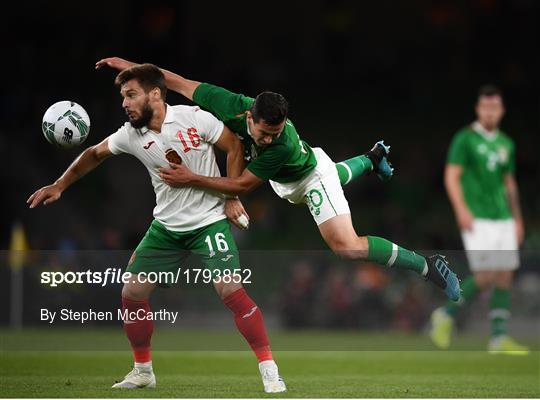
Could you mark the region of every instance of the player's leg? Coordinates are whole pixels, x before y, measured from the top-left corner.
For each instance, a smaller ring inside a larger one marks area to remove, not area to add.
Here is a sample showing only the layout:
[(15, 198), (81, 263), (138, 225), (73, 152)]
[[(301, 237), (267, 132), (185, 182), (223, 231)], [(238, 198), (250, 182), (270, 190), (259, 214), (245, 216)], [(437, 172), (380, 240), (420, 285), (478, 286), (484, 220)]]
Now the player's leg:
[(358, 236), (353, 228), (350, 213), (333, 217), (319, 225), (319, 229), (324, 240), (335, 253), (346, 259), (371, 261), (389, 267), (412, 270), (443, 289), (449, 298), (455, 300), (459, 299), (459, 283), (456, 276), (449, 268), (447, 263), (443, 257), (437, 256), (426, 258), (414, 252), (399, 246), (383, 238), (372, 236)]
[(471, 303), (481, 291), (488, 289), (492, 286), (495, 272), (486, 270), (476, 271), (461, 284), (462, 291), (459, 299), (457, 302), (449, 300), (445, 305), (434, 310), (431, 315), (431, 325), (429, 334), (431, 339), (436, 346), (442, 349), (447, 349), (450, 345), (451, 337), (454, 324), (455, 315), (465, 306)]
[(450, 299), (455, 300), (459, 298), (459, 282), (456, 275), (451, 271), (446, 260), (443, 256), (437, 255), (426, 258), (382, 238), (373, 236), (358, 236), (353, 226), (350, 213), (350, 209), (333, 162), (321, 148), (313, 148), (318, 163), (316, 168), (296, 189), (294, 183), (281, 185), (272, 182), (273, 189), (283, 197), (294, 203), (301, 194), (318, 226), (324, 240), (335, 253), (347, 259), (372, 261), (379, 264), (397, 268), (413, 270), (442, 289)]
[(132, 281), (124, 284), (122, 291), (122, 314), (124, 317), (124, 331), (130, 343), (133, 352), (134, 362), (134, 367), (132, 371), (128, 373), (122, 381), (114, 384), (111, 388), (120, 389), (155, 388), (156, 381), (152, 366), (151, 344), (151, 340), (154, 329), (154, 324), (152, 319), (142, 318), (138, 318), (139, 315), (147, 315), (151, 310), (149, 302), (149, 297), (156, 285), (147, 282), (143, 283), (134, 277)]
[(207, 268), (213, 271), (213, 281), (215, 289), (225, 305), (232, 313), (238, 330), (248, 343), (257, 358), (265, 392), (270, 393), (286, 392), (285, 383), (279, 375), (278, 368), (273, 357), (262, 311), (252, 299), (242, 285), (242, 275), (240, 271), (240, 263), (238, 250), (230, 229), (230, 223), (226, 220), (222, 220), (193, 232), (193, 236), (188, 242), (189, 249), (199, 256)]
[(393, 169), (388, 161), (390, 146), (386, 146), (383, 141), (379, 141), (374, 145), (372, 149), (364, 154), (336, 163), (336, 167), (340, 181), (343, 186), (363, 175), (374, 170), (381, 180), (385, 181), (390, 179), (393, 173)]
[[(152, 388), (156, 386), (156, 380), (152, 366), (151, 340), (154, 329), (153, 318), (146, 318), (151, 311), (149, 300), (150, 295), (157, 285), (146, 281), (146, 274), (150, 272), (156, 273), (172, 271), (177, 269), (184, 255), (179, 252), (179, 245), (173, 236), (158, 222), (154, 221), (131, 257), (127, 269), (132, 275), (130, 280), (124, 284), (122, 291), (122, 314), (124, 318), (124, 330), (132, 348), (134, 359), (134, 369), (121, 381), (111, 387), (121, 389)], [(167, 287), (173, 282), (159, 282), (159, 286)]]
[(255, 302), (251, 298), (241, 284), (220, 282), (214, 284), (216, 291), (226, 306), (233, 313), (236, 326), (239, 331), (249, 344), (258, 360), (259, 369), (263, 382), (263, 386), (266, 393), (278, 393), (286, 391), (286, 385), (279, 373), (278, 367), (273, 357), (266, 329), (262, 312)]
[(490, 310), (489, 315), (491, 323), (491, 338), (488, 346), (490, 353), (494, 354), (527, 355), (529, 352), (528, 348), (519, 344), (508, 335), (507, 323), (510, 316), (510, 290), (513, 279), (513, 270), (495, 271), (494, 282), (495, 286), (492, 292), (490, 302)]

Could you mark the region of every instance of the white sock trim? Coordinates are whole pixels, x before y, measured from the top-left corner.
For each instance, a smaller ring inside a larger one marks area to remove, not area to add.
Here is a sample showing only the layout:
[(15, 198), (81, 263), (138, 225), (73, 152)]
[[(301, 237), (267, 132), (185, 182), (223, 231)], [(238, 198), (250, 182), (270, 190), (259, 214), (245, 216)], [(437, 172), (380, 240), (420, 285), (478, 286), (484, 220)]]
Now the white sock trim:
[(425, 261), (424, 266), (424, 268), (421, 274), (422, 276), (426, 276), (428, 272), (428, 268), (427, 261)]
[(343, 162), (339, 162), (338, 165), (340, 165), (344, 167), (348, 173), (349, 177), (348, 178), (344, 184), (345, 185), (349, 183), (351, 181), (352, 177), (352, 171), (349, 166), (345, 163)]
[(509, 319), (509, 318), (511, 314), (509, 310), (505, 309), (493, 309), (488, 314), (490, 319), (500, 318), (503, 319)]
[(148, 361), (150, 362), (141, 363), (135, 362), (134, 365), (135, 368), (142, 369), (151, 370), (152, 368), (152, 361)]
[(397, 244), (393, 243), (392, 244), (392, 254), (386, 265), (388, 267), (392, 267), (397, 258), (398, 254), (398, 248)]

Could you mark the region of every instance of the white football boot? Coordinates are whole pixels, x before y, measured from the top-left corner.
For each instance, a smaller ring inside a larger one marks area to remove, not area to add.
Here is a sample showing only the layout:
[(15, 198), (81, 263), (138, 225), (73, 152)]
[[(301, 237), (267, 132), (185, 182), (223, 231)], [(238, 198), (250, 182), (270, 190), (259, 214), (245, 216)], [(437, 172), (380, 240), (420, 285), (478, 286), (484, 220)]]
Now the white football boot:
[(263, 382), (264, 388), (265, 393), (281, 393), (287, 391), (285, 383), (283, 379), (279, 374), (277, 364), (272, 360), (268, 360), (259, 363), (259, 368)]
[(133, 389), (152, 388), (156, 388), (156, 379), (152, 369), (150, 368), (140, 368), (134, 367), (133, 370), (126, 375), (123, 381), (114, 384), (111, 388), (120, 389)]

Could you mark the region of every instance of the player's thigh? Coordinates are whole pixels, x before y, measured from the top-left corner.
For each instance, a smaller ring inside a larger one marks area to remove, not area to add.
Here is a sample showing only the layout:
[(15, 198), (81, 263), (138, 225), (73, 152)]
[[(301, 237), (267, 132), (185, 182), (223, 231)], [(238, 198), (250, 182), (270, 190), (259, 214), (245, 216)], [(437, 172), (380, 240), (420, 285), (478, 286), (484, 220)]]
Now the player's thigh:
[(319, 228), (321, 235), (330, 248), (338, 255), (346, 259), (365, 259), (368, 255), (368, 245), (367, 236), (359, 237), (353, 227), (350, 213), (333, 217), (320, 225)]
[(304, 194), (304, 201), (307, 205), (310, 212), (318, 226), (335, 217), (350, 215), (350, 209), (342, 188), (335, 166), (332, 165), (324, 171), (320, 173), (313, 174), (312, 179), (305, 185)]
[(150, 227), (132, 255), (126, 271), (134, 275), (131, 280), (142, 283), (152, 284), (153, 283), (161, 287), (170, 287), (174, 283), (177, 272), (180, 267), (182, 262), (189, 254), (185, 249), (184, 241), (177, 238), (157, 221), (153, 221)]

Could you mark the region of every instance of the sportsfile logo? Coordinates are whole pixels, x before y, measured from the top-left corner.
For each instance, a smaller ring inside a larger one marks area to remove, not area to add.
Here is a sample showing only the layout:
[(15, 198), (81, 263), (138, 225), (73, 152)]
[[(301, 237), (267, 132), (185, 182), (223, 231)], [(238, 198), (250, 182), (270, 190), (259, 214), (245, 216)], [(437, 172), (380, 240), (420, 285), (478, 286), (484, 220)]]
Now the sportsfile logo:
[(56, 287), (62, 284), (90, 284), (99, 285), (103, 287), (108, 284), (112, 284), (140, 283), (160, 283), (165, 282), (169, 279), (175, 280), (177, 278), (173, 272), (154, 272), (134, 274), (128, 272), (124, 272), (119, 268), (108, 268), (104, 271), (92, 271), (89, 269), (85, 271), (69, 271), (65, 272), (53, 271), (45, 271), (41, 273), (41, 284), (51, 287)]
[[(179, 282), (190, 284), (205, 283), (203, 284), (216, 283), (237, 283), (248, 284), (252, 283), (251, 278), (252, 271), (248, 268), (226, 269), (190, 268), (179, 268), (174, 272), (170, 271), (140, 272), (135, 274), (128, 272), (124, 272), (119, 268), (108, 268), (104, 271), (92, 271), (89, 269), (85, 271), (69, 271), (65, 272), (53, 271), (45, 271), (41, 273), (41, 284), (51, 287), (57, 287), (63, 284), (88, 284), (104, 286), (108, 284), (145, 283), (158, 284), (175, 284)], [(229, 260), (228, 256), (225, 261)]]

